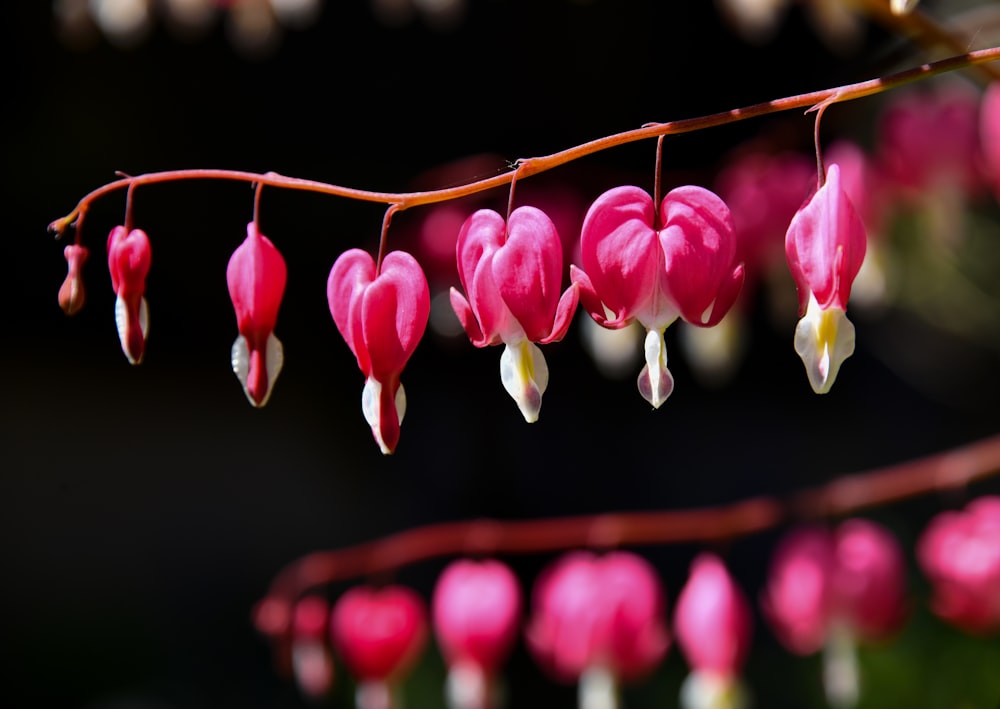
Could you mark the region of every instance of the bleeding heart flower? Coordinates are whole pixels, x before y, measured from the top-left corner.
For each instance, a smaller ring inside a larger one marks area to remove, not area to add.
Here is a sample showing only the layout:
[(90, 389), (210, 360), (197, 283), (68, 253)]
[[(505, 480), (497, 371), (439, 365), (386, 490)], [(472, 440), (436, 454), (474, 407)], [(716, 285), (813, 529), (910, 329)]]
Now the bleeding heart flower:
[(455, 560), (444, 570), (435, 587), (432, 602), (433, 627), (443, 654), (449, 666), (447, 692), (452, 707), (487, 707), (494, 704), (492, 694), (496, 674), (508, 656), (518, 635), (522, 608), (520, 587), (516, 577), (508, 566), (496, 560), (475, 561), (469, 560)]
[(467, 219), (460, 230), (456, 247), (459, 277), (469, 299), (451, 288), (451, 305), (473, 344), (479, 348), (504, 342), (506, 346), (501, 358), (501, 381), (529, 423), (537, 420), (543, 394), (548, 384), (548, 367), (537, 345), (558, 341), (566, 334), (578, 301), (578, 289), (572, 285), (560, 296), (562, 277), (563, 247), (553, 222), (540, 210), (526, 205), (513, 211), (507, 224), (497, 212), (486, 209), (478, 210)]
[(867, 520), (849, 519), (832, 532), (820, 527), (804, 527), (794, 530), (780, 542), (772, 560), (767, 587), (762, 603), (765, 613), (780, 640), (793, 652), (804, 654), (815, 652), (829, 640), (831, 632), (846, 629), (853, 637), (869, 640), (882, 639), (898, 628), (905, 615), (904, 589), (906, 574), (902, 552), (897, 542), (885, 528)]
[(644, 349), (646, 363), (637, 381), (641, 395), (655, 407), (659, 407), (673, 391), (673, 379), (668, 369), (663, 332), (678, 317), (703, 328), (717, 324), (737, 299), (744, 278), (742, 265), (735, 265), (736, 241), (730, 210), (716, 194), (695, 185), (675, 188), (662, 199), (659, 214), (649, 194), (635, 186), (621, 186), (604, 193), (591, 206), (584, 219), (580, 244), (583, 269), (571, 266), (571, 280), (580, 287), (581, 303), (599, 325), (616, 330), (636, 320), (647, 329)]
[(527, 631), (527, 644), (543, 666), (558, 678), (571, 681), (580, 679), (587, 672), (596, 669), (607, 670), (617, 680), (636, 679), (651, 671), (663, 658), (669, 646), (669, 637), (664, 618), (665, 601), (662, 587), (654, 569), (643, 559), (631, 553), (619, 551), (599, 556), (586, 552), (572, 552), (561, 557), (539, 577), (533, 592), (534, 615)]
[(254, 222), (247, 225), (247, 237), (231, 256), (226, 271), (229, 292), (236, 314), (239, 334), (231, 349), (232, 366), (251, 404), (258, 407), (266, 404), (283, 363), (283, 346), (273, 332), (287, 280), (287, 271), (284, 259), (268, 238), (260, 233)]
[(390, 454), (395, 451), (406, 406), (405, 391), (400, 381), (400, 375), (424, 333), (428, 321), (430, 308), (429, 288), (421, 267), (409, 253), (395, 250), (386, 255), (379, 270), (370, 254), (360, 249), (352, 249), (342, 253), (331, 269), (327, 290), (330, 312), (337, 327), (353, 353), (366, 380), (362, 396), (362, 410), (383, 453)]
[(397, 679), (410, 668), (424, 646), (427, 634), (426, 611), (422, 599), (410, 589), (399, 586), (389, 586), (379, 589), (364, 587), (354, 587), (343, 594), (334, 605), (331, 618), (331, 633), (334, 646), (351, 672), (359, 681), (386, 683)]
[(1000, 629), (1000, 496), (987, 496), (972, 501), (964, 510), (943, 512), (934, 518), (919, 539), (917, 547), (917, 557), (933, 588), (932, 608), (940, 617), (969, 632), (988, 633)]
[(795, 331), (795, 349), (802, 359), (811, 385), (816, 393), (826, 393), (832, 387), (842, 362), (854, 352), (855, 330), (845, 313), (853, 281), (860, 269), (866, 253), (866, 234), (865, 227), (842, 185), (839, 165), (835, 163), (829, 165), (824, 183), (796, 213), (787, 231), (785, 243), (787, 261), (798, 290), (800, 320)]
[(65, 314), (69, 316), (75, 315), (83, 307), (85, 300), (85, 291), (82, 276), (82, 268), (89, 255), (89, 249), (80, 245), (73, 244), (65, 246), (64, 255), (68, 265), (68, 272), (66, 278), (60, 288), (58, 295), (58, 301)]
[(148, 332), (148, 307), (144, 295), (146, 278), (151, 264), (151, 249), (147, 234), (141, 229), (128, 230), (123, 226), (117, 226), (110, 231), (107, 243), (109, 269), (113, 288), (117, 296), (115, 307), (116, 323), (123, 351), (131, 364), (139, 364), (143, 358)]

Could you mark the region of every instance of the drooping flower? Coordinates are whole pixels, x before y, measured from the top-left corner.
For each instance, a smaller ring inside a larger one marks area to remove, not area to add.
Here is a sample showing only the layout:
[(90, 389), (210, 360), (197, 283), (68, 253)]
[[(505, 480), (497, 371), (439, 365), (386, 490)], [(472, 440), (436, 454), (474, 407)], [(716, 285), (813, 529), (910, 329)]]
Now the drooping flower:
[(144, 296), (146, 279), (151, 263), (151, 249), (147, 234), (141, 229), (128, 230), (123, 226), (117, 226), (110, 231), (107, 243), (109, 269), (113, 288), (116, 294), (115, 314), (117, 327), (123, 351), (131, 364), (139, 364), (144, 354), (148, 331), (148, 305)]
[(972, 501), (964, 510), (943, 512), (936, 516), (921, 535), (917, 545), (917, 558), (933, 589), (932, 609), (942, 618), (960, 628), (973, 633), (988, 633), (1000, 630), (1000, 496), (985, 496)]
[(448, 704), (455, 709), (472, 708), (481, 709), (493, 705), (494, 684), (500, 667), (511, 651), (518, 634), (522, 608), (520, 587), (516, 577), (508, 566), (496, 560), (477, 561), (457, 560), (449, 565), (439, 578), (434, 590), (432, 602), (432, 617), (435, 634), (448, 665)]
[(871, 641), (883, 639), (897, 629), (905, 616), (905, 566), (901, 549), (889, 531), (873, 522), (861, 519), (848, 519), (834, 530), (809, 526), (795, 529), (780, 542), (772, 558), (766, 591), (762, 601), (764, 612), (780, 640), (792, 651), (803, 655), (815, 652), (823, 646), (833, 628), (847, 628), (854, 637)]
[(663, 590), (655, 571), (644, 559), (628, 552), (616, 551), (600, 556), (587, 552), (571, 552), (561, 557), (539, 576), (533, 592), (533, 615), (526, 633), (527, 644), (542, 666), (561, 681), (581, 681), (581, 691), (612, 691), (618, 682), (638, 679), (654, 669), (664, 657), (669, 646), (669, 636), (664, 618), (665, 602)]
[(82, 268), (89, 255), (89, 251), (86, 247), (76, 244), (70, 244), (65, 247), (64, 254), (68, 267), (67, 275), (59, 290), (58, 301), (65, 314), (69, 316), (75, 315), (83, 307), (85, 300), (85, 290), (82, 275)]
[(360, 249), (350, 249), (339, 256), (330, 272), (327, 291), (330, 311), (336, 326), (352, 351), (366, 380), (362, 395), (362, 410), (383, 453), (390, 454), (395, 451), (406, 406), (405, 391), (399, 378), (426, 329), (430, 308), (429, 288), (421, 267), (409, 253), (395, 250), (386, 255), (379, 270), (371, 255)]
[(637, 321), (647, 329), (644, 347), (646, 363), (637, 380), (641, 395), (655, 407), (659, 407), (673, 391), (673, 379), (667, 367), (664, 331), (679, 317), (702, 328), (717, 324), (737, 299), (744, 278), (742, 265), (735, 265), (736, 242), (731, 215), (725, 203), (711, 191), (695, 186), (676, 187), (663, 198), (658, 214), (650, 194), (635, 186), (621, 186), (605, 192), (591, 206), (584, 219), (580, 241), (582, 268), (571, 266), (571, 280), (580, 287), (580, 302), (598, 324), (614, 330)]
[(807, 655), (823, 648), (824, 688), (831, 704), (838, 706), (853, 706), (859, 694), (860, 680), (856, 654), (857, 643), (884, 640), (899, 628), (906, 615), (905, 584), (906, 572), (902, 550), (889, 531), (876, 523), (861, 519), (848, 519), (832, 531), (821, 527), (804, 526), (793, 530), (779, 544), (771, 561), (768, 580), (761, 603), (764, 614), (779, 640), (793, 653)]
[(682, 688), (682, 703), (689, 709), (735, 709), (746, 705), (745, 693), (739, 682), (739, 676), (750, 647), (752, 628), (750, 605), (745, 595), (730, 575), (722, 561), (715, 554), (701, 553), (693, 562), (689, 579), (678, 598), (674, 616), (674, 629), (678, 644), (692, 670)]
[(330, 623), (333, 645), (358, 683), (359, 707), (392, 706), (390, 699), (393, 684), (399, 681), (411, 668), (425, 645), (427, 634), (427, 613), (422, 599), (412, 590), (401, 586), (390, 586), (379, 588), (360, 586), (348, 590), (335, 602)]
[(866, 234), (865, 227), (842, 185), (839, 165), (833, 163), (828, 166), (824, 183), (796, 213), (787, 231), (785, 243), (787, 261), (797, 288), (800, 320), (796, 328), (794, 342), (796, 351), (802, 359), (811, 385), (816, 393), (826, 393), (832, 387), (842, 362), (854, 352), (855, 330), (845, 313), (853, 281), (860, 269), (866, 253)]
[(311, 698), (319, 698), (328, 694), (333, 684), (334, 676), (334, 664), (329, 642), (329, 632), (330, 610), (326, 600), (316, 595), (308, 595), (296, 602), (292, 619), (291, 642), (292, 668), (296, 683), (304, 695)]
[(283, 364), (283, 348), (274, 331), (287, 279), (287, 271), (284, 259), (270, 240), (259, 232), (255, 222), (247, 224), (247, 237), (231, 256), (226, 273), (229, 292), (236, 314), (239, 335), (233, 345), (231, 352), (232, 366), (251, 404), (258, 407), (266, 404)]
[(548, 369), (543, 355), (535, 343), (544, 344), (561, 340), (567, 331), (578, 302), (578, 289), (573, 284), (560, 296), (562, 277), (563, 247), (554, 225), (543, 211), (525, 205), (513, 211), (507, 223), (496, 211), (484, 209), (474, 212), (464, 223), (459, 233), (456, 247), (459, 276), (467, 297), (452, 287), (450, 303), (473, 344), (478, 348), (505, 343), (500, 365), (502, 384), (515, 401), (526, 421), (533, 422), (538, 418), (542, 397), (548, 382)]

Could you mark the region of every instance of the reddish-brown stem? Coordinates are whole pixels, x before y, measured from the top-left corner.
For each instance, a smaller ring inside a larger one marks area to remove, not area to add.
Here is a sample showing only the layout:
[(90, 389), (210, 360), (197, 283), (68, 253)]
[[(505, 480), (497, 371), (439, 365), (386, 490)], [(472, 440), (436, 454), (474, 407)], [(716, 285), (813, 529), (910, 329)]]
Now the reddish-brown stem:
[(551, 552), (576, 548), (604, 549), (632, 545), (721, 542), (763, 531), (787, 522), (840, 516), (927, 493), (965, 487), (976, 481), (1000, 474), (1000, 433), (935, 455), (836, 478), (830, 482), (782, 498), (760, 496), (725, 505), (697, 509), (618, 513), (520, 521), (477, 520), (435, 524), (404, 531), (378, 540), (346, 548), (309, 554), (285, 567), (273, 580), (267, 599), (258, 606), (255, 620), (260, 631), (276, 637), (288, 632), (283, 620), (297, 598), (311, 590), (339, 580), (376, 576), (423, 560), (454, 555), (509, 555)]
[(123, 178), (106, 184), (88, 193), (69, 214), (50, 223), (49, 230), (59, 238), (71, 224), (78, 224), (91, 203), (112, 192), (141, 185), (193, 179), (214, 179), (250, 182), (392, 205), (399, 209), (447, 201), (509, 184), (516, 174), (519, 179), (541, 173), (593, 154), (632, 142), (662, 136), (682, 134), (794, 109), (852, 100), (874, 95), (911, 82), (952, 71), (1000, 60), (1000, 47), (992, 47), (922, 65), (885, 77), (775, 100), (700, 117), (653, 124), (607, 136), (548, 155), (519, 162), (516, 168), (495, 176), (444, 189), (404, 193), (370, 191), (270, 173), (265, 174), (221, 169), (195, 169), (158, 172)]
[(814, 140), (817, 168), (817, 190), (821, 189), (825, 182), (825, 167), (821, 145), (820, 130), (822, 117), (824, 112), (829, 104), (821, 104), (816, 111), (816, 116), (814, 126)]
[(378, 253), (376, 263), (376, 275), (380, 273), (381, 267), (387, 248), (387, 243), (388, 231), (393, 214), (399, 209), (399, 205), (395, 204), (390, 204), (386, 210), (383, 219), (380, 236)]
[(255, 185), (253, 215), (253, 221), (259, 230), (260, 203), (263, 184), (261, 183), (256, 183)]
[(130, 184), (127, 191), (124, 222), (124, 226), (126, 233), (131, 232), (133, 227), (133, 206), (134, 184)]
[(656, 211), (656, 223), (655, 227), (659, 229), (661, 225), (659, 223), (659, 207), (662, 187), (661, 183), (662, 173), (662, 160), (664, 136), (659, 136), (657, 140), (655, 162), (654, 187), (653, 200), (654, 208)]

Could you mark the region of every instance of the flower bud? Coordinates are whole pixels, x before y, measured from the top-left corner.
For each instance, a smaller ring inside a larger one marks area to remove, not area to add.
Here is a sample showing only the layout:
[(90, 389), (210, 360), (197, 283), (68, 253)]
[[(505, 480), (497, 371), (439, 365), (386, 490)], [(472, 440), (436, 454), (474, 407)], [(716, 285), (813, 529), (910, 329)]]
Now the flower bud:
[(85, 302), (85, 291), (82, 276), (82, 268), (88, 257), (90, 250), (80, 245), (73, 244), (65, 246), (64, 255), (68, 264), (68, 272), (66, 278), (59, 289), (58, 298), (59, 305), (66, 315), (73, 316), (82, 308)]
[(296, 683), (304, 695), (316, 698), (325, 696), (333, 685), (334, 669), (332, 654), (328, 642), (329, 607), (325, 599), (318, 596), (306, 596), (296, 604), (292, 619), (292, 667)]
[(674, 618), (674, 627), (678, 644), (693, 670), (732, 679), (739, 674), (750, 646), (752, 624), (749, 604), (743, 592), (731, 577), (722, 561), (714, 555), (705, 553), (698, 556), (693, 562), (690, 577), (678, 598)]

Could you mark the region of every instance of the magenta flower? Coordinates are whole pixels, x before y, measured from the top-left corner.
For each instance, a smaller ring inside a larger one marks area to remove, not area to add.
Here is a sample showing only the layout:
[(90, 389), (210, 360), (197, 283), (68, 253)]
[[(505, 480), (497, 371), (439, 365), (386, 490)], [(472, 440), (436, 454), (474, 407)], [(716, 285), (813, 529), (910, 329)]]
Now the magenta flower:
[(658, 214), (651, 196), (636, 186), (621, 186), (605, 192), (591, 206), (584, 219), (580, 243), (582, 268), (571, 266), (571, 280), (580, 287), (581, 304), (598, 324), (614, 330), (638, 320), (647, 330), (644, 348), (646, 363), (637, 380), (641, 395), (655, 407), (659, 407), (673, 391), (673, 378), (669, 372), (663, 336), (666, 328), (679, 317), (690, 323), (705, 327), (717, 324), (735, 302), (743, 282), (743, 265), (735, 265), (736, 243), (731, 215), (724, 202), (711, 191), (691, 185), (674, 189), (663, 198)]
[(251, 222), (247, 227), (247, 237), (230, 257), (226, 273), (229, 292), (236, 314), (239, 335), (233, 345), (231, 352), (232, 366), (251, 404), (258, 407), (266, 404), (283, 363), (283, 346), (273, 332), (287, 280), (287, 271), (284, 259), (268, 238), (260, 233), (255, 223)]
[(399, 586), (388, 586), (383, 588), (355, 587), (344, 593), (335, 603), (330, 622), (333, 645), (349, 670), (359, 683), (359, 691), (388, 692), (388, 685), (397, 680), (410, 669), (424, 647), (427, 635), (426, 609), (420, 597), (410, 589)]
[(849, 519), (832, 532), (820, 527), (803, 527), (793, 531), (781, 541), (772, 559), (766, 592), (762, 600), (763, 608), (779, 639), (794, 653), (807, 654), (814, 652), (830, 640), (831, 633), (844, 632), (863, 640), (880, 640), (896, 630), (905, 616), (904, 590), (906, 573), (902, 552), (897, 542), (885, 528), (867, 520)]
[(543, 666), (555, 676), (565, 681), (575, 681), (593, 673), (609, 675), (612, 682), (639, 678), (653, 669), (663, 658), (669, 646), (669, 637), (664, 618), (665, 602), (662, 587), (654, 570), (645, 560), (631, 553), (619, 551), (599, 556), (586, 552), (575, 552), (564, 555), (544, 571), (537, 581), (533, 593), (533, 615), (526, 637), (529, 648)]
[(854, 706), (860, 691), (860, 674), (856, 654), (857, 642), (884, 640), (900, 626), (906, 615), (905, 586), (906, 572), (902, 550), (888, 530), (868, 520), (848, 519), (832, 531), (819, 527), (801, 527), (792, 531), (779, 543), (771, 562), (767, 586), (761, 601), (762, 608), (778, 639), (792, 652), (805, 655), (823, 648), (824, 686), (830, 705)]
[(965, 198), (978, 196), (984, 185), (980, 159), (979, 128), (979, 96), (973, 88), (957, 81), (944, 81), (931, 88), (922, 87), (895, 94), (879, 119), (877, 143), (878, 149), (877, 158), (881, 169), (901, 198), (918, 206), (926, 202), (931, 192), (955, 193)]
[(58, 301), (65, 314), (69, 316), (75, 315), (83, 307), (85, 300), (85, 290), (82, 275), (82, 268), (89, 255), (89, 250), (81, 245), (75, 244), (65, 246), (64, 255), (67, 262), (68, 270), (67, 275), (59, 290)]
[(975, 633), (989, 633), (1000, 629), (1000, 496), (987, 496), (972, 501), (963, 511), (950, 511), (939, 514), (933, 519), (919, 539), (917, 547), (918, 561), (933, 587), (932, 608), (939, 616), (963, 630)]
[(433, 627), (443, 654), (449, 666), (448, 679), (449, 706), (482, 708), (492, 705), (493, 684), (500, 667), (507, 658), (519, 634), (522, 608), (520, 587), (516, 577), (509, 567), (496, 560), (477, 561), (458, 560), (451, 563), (440, 576), (434, 590), (432, 602)]
[(144, 296), (146, 278), (151, 264), (151, 249), (147, 234), (141, 229), (128, 230), (123, 226), (116, 226), (109, 234), (107, 245), (109, 269), (113, 288), (117, 296), (115, 308), (116, 322), (122, 349), (131, 364), (139, 364), (143, 358), (148, 332), (148, 306)]
[(785, 243), (787, 261), (798, 290), (800, 320), (795, 331), (795, 349), (804, 363), (810, 383), (816, 393), (826, 393), (832, 387), (842, 362), (854, 352), (855, 330), (845, 313), (853, 281), (861, 267), (866, 252), (866, 234), (864, 226), (842, 185), (839, 165), (829, 165), (824, 183), (796, 213), (787, 231)]
[(512, 211), (507, 224), (497, 212), (486, 209), (477, 210), (463, 223), (456, 245), (459, 277), (468, 299), (452, 287), (450, 296), (453, 308), (473, 344), (478, 347), (506, 344), (500, 363), (502, 385), (515, 401), (526, 421), (533, 422), (538, 418), (542, 396), (548, 384), (548, 368), (541, 351), (534, 343), (544, 344), (560, 340), (566, 334), (578, 301), (578, 289), (572, 285), (560, 296), (562, 278), (563, 248), (554, 224), (540, 209), (527, 206)]
[(379, 270), (370, 254), (360, 249), (352, 249), (342, 253), (331, 269), (327, 290), (330, 312), (337, 327), (353, 353), (366, 380), (362, 396), (362, 411), (383, 454), (392, 454), (398, 442), (401, 422), (405, 413), (406, 399), (400, 376), (426, 329), (430, 308), (429, 288), (422, 269), (414, 258), (406, 252), (394, 251), (386, 255)]

